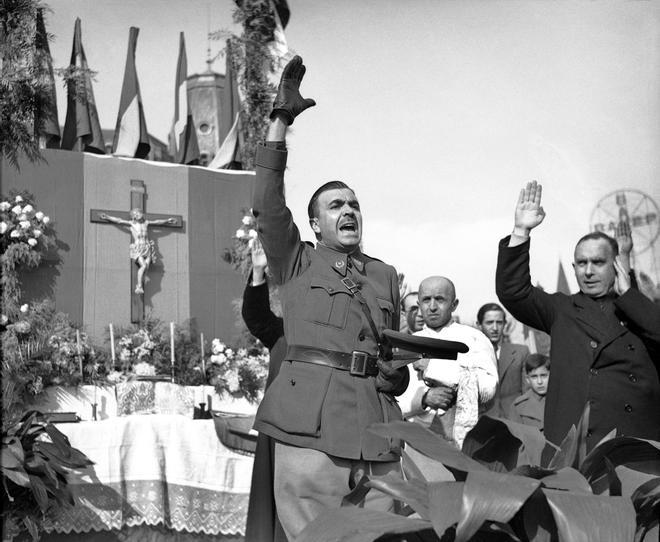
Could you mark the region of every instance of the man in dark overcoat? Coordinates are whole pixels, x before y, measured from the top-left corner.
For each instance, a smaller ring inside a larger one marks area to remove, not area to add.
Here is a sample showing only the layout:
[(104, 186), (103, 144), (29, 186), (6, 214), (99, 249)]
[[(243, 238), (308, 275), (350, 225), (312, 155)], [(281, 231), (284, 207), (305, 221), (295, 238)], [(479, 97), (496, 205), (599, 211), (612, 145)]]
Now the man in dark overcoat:
[[(283, 308), (285, 338), (288, 348), (278, 375), (267, 390), (257, 413), (255, 428), (276, 440), (274, 489), (278, 516), (288, 538), (293, 541), (306, 525), (327, 508), (338, 508), (360, 474), (400, 474), (400, 443), (368, 432), (370, 424), (403, 419), (394, 396), (403, 393), (408, 383), (408, 368), (392, 369), (385, 360), (389, 357), (381, 335), (384, 329), (399, 329), (399, 290), (397, 273), (393, 267), (361, 252), (362, 217), (359, 203), (353, 190), (342, 182), (334, 181), (321, 186), (311, 198), (308, 208), (309, 223), (317, 239), (316, 247), (302, 241), (284, 198), (284, 173), (287, 156), (285, 137), (287, 128), (298, 114), (315, 104), (300, 95), (299, 86), (305, 71), (301, 57), (295, 57), (284, 69), (276, 98), (265, 145), (258, 147), (256, 159), (256, 179), (253, 208), (260, 240), (265, 250), (272, 279), (278, 285)], [(373, 490), (366, 497), (364, 507), (393, 511), (393, 499)]]
[(505, 307), (520, 321), (551, 335), (551, 373), (545, 407), (545, 437), (559, 446), (573, 424), (577, 424), (588, 402), (590, 411), (587, 430), (587, 449), (591, 449), (614, 428), (621, 435), (660, 440), (660, 383), (659, 379), (660, 351), (660, 308), (630, 285), (630, 277), (617, 258), (618, 248), (616, 241), (599, 231), (586, 235), (576, 245), (573, 265), (580, 292), (571, 296), (560, 293), (549, 294), (531, 284), (529, 265), (530, 232), (544, 220), (545, 213), (541, 205), (542, 187), (534, 181), (521, 190), (516, 207), (513, 233), (500, 242), (496, 278), (497, 295)]

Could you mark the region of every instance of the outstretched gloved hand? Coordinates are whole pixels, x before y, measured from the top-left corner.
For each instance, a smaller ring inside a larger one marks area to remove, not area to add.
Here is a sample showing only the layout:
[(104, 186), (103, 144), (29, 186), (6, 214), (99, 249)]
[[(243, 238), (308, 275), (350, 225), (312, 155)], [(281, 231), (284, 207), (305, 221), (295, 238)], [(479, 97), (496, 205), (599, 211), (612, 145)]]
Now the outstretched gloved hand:
[(296, 55), (285, 67), (282, 73), (276, 97), (273, 104), (273, 109), (270, 115), (271, 120), (279, 115), (287, 125), (291, 125), (295, 117), (308, 108), (317, 104), (313, 99), (306, 99), (301, 96), (299, 88), (305, 73), (306, 69), (300, 56)]

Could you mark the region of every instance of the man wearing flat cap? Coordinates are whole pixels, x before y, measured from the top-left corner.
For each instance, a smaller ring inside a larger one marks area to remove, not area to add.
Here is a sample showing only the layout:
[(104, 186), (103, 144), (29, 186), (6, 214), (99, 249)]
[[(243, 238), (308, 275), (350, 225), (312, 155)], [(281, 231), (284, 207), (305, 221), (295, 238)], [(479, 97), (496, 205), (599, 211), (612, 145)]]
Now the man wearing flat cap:
[[(284, 69), (273, 108), (266, 143), (258, 148), (256, 160), (256, 183), (253, 204), (260, 240), (266, 253), (273, 282), (279, 285), (284, 315), (284, 331), (288, 348), (278, 376), (267, 390), (257, 413), (255, 428), (276, 440), (274, 489), (278, 516), (289, 539), (294, 540), (307, 524), (327, 508), (338, 507), (362, 473), (377, 475), (399, 473), (400, 443), (368, 433), (367, 428), (371, 424), (402, 419), (395, 397), (404, 391), (408, 383), (408, 368), (393, 369), (387, 360), (391, 356), (382, 338), (383, 329), (399, 329), (399, 295), (397, 274), (394, 268), (361, 252), (362, 217), (359, 202), (353, 190), (341, 181), (330, 181), (316, 190), (308, 205), (309, 222), (317, 240), (316, 246), (303, 242), (285, 201), (283, 179), (287, 156), (285, 141), (286, 132), (296, 116), (315, 104), (314, 100), (301, 98), (299, 87), (306, 69), (297, 55)], [(382, 493), (373, 491), (366, 496), (364, 507), (392, 511), (394, 502)]]

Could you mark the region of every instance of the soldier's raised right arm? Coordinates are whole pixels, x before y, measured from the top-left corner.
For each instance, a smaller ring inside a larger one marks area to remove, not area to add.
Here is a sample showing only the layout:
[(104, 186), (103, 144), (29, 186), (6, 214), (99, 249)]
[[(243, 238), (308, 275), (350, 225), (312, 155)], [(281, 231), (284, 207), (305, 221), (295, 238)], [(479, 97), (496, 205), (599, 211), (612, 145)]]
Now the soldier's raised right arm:
[(267, 134), (266, 144), (258, 147), (256, 159), (256, 180), (253, 201), (253, 213), (257, 220), (257, 228), (260, 239), (267, 256), (270, 271), (276, 284), (281, 284), (287, 281), (295, 272), (297, 256), (302, 249), (299, 231), (293, 222), (292, 216), (286, 205), (284, 193), (284, 170), (286, 165), (287, 155), (285, 140), (287, 128), (301, 112), (315, 104), (314, 100), (302, 98), (299, 89), (305, 70), (301, 57), (295, 56), (284, 68), (270, 117), (271, 121)]

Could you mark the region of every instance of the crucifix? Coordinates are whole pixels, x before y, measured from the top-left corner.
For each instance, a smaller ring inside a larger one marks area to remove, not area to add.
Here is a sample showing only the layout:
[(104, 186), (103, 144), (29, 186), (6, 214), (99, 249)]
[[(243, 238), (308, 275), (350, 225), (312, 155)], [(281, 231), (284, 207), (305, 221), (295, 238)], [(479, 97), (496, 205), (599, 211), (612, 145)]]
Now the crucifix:
[(144, 288), (145, 274), (155, 259), (155, 250), (154, 241), (148, 239), (148, 227), (153, 226), (176, 228), (182, 228), (182, 217), (178, 215), (169, 216), (167, 215), (146, 213), (145, 202), (146, 190), (143, 180), (131, 180), (130, 203), (130, 212), (93, 209), (90, 212), (91, 223), (113, 223), (124, 226), (128, 226), (132, 235), (132, 242), (129, 247), (129, 253), (131, 261), (131, 323), (141, 323), (144, 319)]

